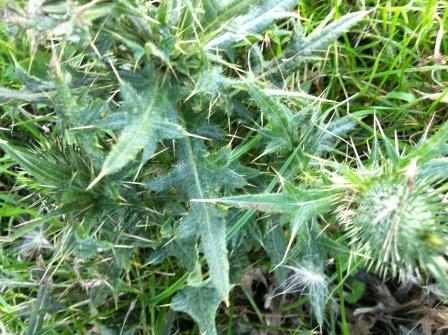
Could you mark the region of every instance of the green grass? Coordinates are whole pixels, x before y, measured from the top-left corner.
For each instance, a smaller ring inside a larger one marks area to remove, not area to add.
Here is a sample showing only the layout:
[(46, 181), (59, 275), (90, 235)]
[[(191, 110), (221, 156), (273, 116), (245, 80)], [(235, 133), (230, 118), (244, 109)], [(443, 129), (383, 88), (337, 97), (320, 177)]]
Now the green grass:
[[(33, 1), (0, 1), (0, 75), (0, 334), (254, 334), (356, 334), (354, 310), (382, 302), (369, 300), (367, 273), (397, 288), (413, 275), (419, 286), (432, 285), (442, 292), (448, 291), (446, 194), (447, 190), (448, 6), (445, 1), (266, 1), (167, 0), (163, 1), (47, 1), (33, 11), (25, 6)], [(395, 331), (412, 328), (419, 319), (409, 316), (392, 323)], [(236, 31), (251, 30), (243, 37), (225, 31)], [(385, 331), (380, 324), (371, 325), (372, 332)], [(277, 8), (275, 15), (267, 15), (272, 8)]]

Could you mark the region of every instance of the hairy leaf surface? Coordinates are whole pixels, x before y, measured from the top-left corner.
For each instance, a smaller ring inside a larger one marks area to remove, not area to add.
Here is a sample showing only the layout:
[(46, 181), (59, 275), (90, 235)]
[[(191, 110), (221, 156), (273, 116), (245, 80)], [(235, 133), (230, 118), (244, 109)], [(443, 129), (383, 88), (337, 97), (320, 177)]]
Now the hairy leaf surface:
[(279, 63), (278, 60), (274, 60), (265, 65), (265, 74), (269, 75), (279, 73), (284, 77), (288, 76), (298, 69), (301, 64), (319, 53), (324, 51), (344, 33), (361, 20), (368, 14), (368, 11), (360, 11), (345, 15), (322, 28), (314, 30), (313, 32), (306, 37), (304, 37), (301, 29), (296, 30), (297, 36), (293, 40), (289, 49), (285, 51), (284, 61)]
[(161, 83), (157, 83), (146, 93), (142, 95), (137, 92), (131, 85), (123, 82), (121, 86), (121, 91), (124, 101), (123, 105), (119, 112), (104, 123), (105, 125), (109, 122), (115, 125), (119, 125), (124, 127), (117, 142), (109, 153), (104, 162), (100, 173), (89, 187), (92, 187), (98, 180), (107, 175), (119, 171), (134, 159), (141, 150), (146, 149), (144, 153), (144, 158), (148, 159), (155, 151), (157, 142), (163, 139), (176, 138), (183, 136), (184, 132), (181, 126), (176, 123), (173, 118), (176, 114), (175, 105), (175, 101), (170, 91), (170, 87)]
[(206, 48), (209, 49), (215, 48), (226, 49), (234, 43), (244, 39), (249, 34), (254, 34), (260, 32), (275, 20), (283, 17), (290, 16), (287, 12), (297, 5), (297, 0), (264, 0), (259, 4), (251, 9), (248, 13), (234, 19), (227, 24), (228, 29), (232, 31), (225, 32), (217, 36), (207, 43)]
[(198, 323), (201, 334), (212, 335), (217, 334), (215, 324), (215, 315), (222, 298), (222, 297), (211, 283), (204, 283), (198, 286), (194, 286), (186, 287), (175, 296), (171, 303), (172, 308), (176, 311), (187, 313), (189, 315)]

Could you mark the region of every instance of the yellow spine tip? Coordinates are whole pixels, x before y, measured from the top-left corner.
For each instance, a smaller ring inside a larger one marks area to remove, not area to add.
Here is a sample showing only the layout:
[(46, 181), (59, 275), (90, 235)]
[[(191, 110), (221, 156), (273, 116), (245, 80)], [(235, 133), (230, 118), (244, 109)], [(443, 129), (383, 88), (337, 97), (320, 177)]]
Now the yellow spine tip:
[(93, 188), (106, 174), (102, 171), (88, 186), (86, 189), (87, 191)]

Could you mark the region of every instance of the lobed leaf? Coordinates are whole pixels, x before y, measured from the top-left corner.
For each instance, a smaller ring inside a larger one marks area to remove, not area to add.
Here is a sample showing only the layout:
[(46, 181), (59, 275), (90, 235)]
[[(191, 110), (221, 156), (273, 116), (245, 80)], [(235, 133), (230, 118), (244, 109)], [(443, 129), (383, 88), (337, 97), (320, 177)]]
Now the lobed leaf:
[[(170, 92), (170, 87), (167, 85), (156, 86), (151, 89), (148, 94), (141, 96), (128, 83), (122, 83), (121, 90), (125, 102), (121, 111), (122, 121), (124, 128), (117, 142), (105, 159), (101, 171), (94, 181), (89, 185), (88, 190), (92, 187), (101, 179), (105, 176), (116, 172), (125, 167), (130, 161), (134, 160), (139, 152), (146, 148), (144, 156), (148, 158), (153, 154), (156, 148), (156, 143), (162, 139), (181, 137), (184, 133), (181, 126), (168, 119), (167, 115), (176, 115), (175, 102), (172, 98)], [(119, 120), (116, 121), (120, 124)]]
[(176, 294), (171, 303), (171, 307), (176, 311), (183, 312), (191, 316), (191, 318), (198, 323), (201, 334), (212, 335), (216, 335), (217, 333), (215, 325), (215, 315), (222, 298), (222, 297), (211, 283), (204, 283), (198, 286), (192, 286), (186, 287)]
[[(227, 257), (226, 236), (226, 229), (225, 222), (214, 210), (205, 203), (191, 204), (191, 211), (197, 223), (197, 229), (201, 238), (201, 244), (204, 250), (205, 257), (210, 268), (210, 279), (221, 299), (228, 301), (228, 295), (230, 290), (229, 277), (229, 265)], [(191, 170), (193, 179), (190, 181), (193, 185), (193, 189), (190, 193), (190, 197), (193, 196), (205, 197), (208, 193), (204, 187), (211, 187), (211, 185), (204, 186), (203, 175), (199, 173), (190, 140), (184, 137), (184, 148), (186, 156), (186, 162)]]

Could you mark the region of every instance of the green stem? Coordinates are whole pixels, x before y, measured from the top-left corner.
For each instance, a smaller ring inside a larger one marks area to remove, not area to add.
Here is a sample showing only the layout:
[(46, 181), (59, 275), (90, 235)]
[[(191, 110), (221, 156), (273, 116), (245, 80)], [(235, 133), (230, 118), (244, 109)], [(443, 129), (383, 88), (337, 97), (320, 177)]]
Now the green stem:
[[(339, 285), (338, 294), (339, 292), (339, 301), (340, 309), (339, 307), (341, 318), (341, 326), (342, 334), (345, 335), (350, 335), (350, 332), (346, 317), (345, 305), (344, 294), (343, 285)], [(340, 282), (344, 281), (343, 276), (340, 257), (338, 257), (337, 260), (337, 266), (338, 278), (339, 282)]]

